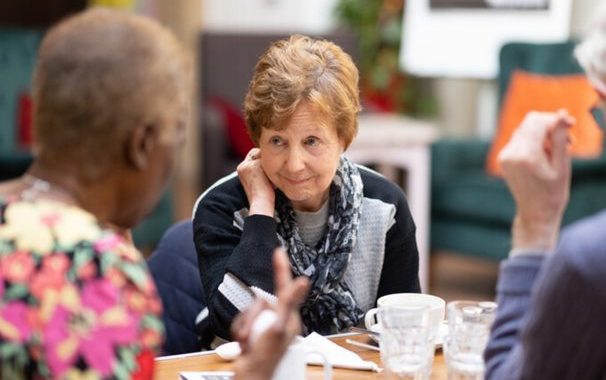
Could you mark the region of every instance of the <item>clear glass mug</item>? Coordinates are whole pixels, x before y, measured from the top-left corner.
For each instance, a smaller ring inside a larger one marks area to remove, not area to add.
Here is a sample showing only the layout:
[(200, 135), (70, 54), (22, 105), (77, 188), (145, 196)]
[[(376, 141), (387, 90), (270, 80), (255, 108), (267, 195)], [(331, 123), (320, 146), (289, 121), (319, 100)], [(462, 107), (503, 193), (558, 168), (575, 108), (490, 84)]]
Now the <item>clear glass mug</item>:
[(485, 369), (483, 358), (483, 353), (486, 347), (490, 334), (490, 329), (494, 320), (497, 306), (495, 302), (457, 301), (447, 304), (447, 310), (449, 333), (444, 343), (444, 348), (449, 380), (483, 380)]
[(431, 334), (431, 327), (430, 308), (426, 306), (412, 306), (390, 305), (379, 308), (378, 313), (381, 330), (380, 348), (382, 361), (386, 371), (387, 378), (396, 379), (425, 380), (429, 378), (434, 356), (434, 341)]

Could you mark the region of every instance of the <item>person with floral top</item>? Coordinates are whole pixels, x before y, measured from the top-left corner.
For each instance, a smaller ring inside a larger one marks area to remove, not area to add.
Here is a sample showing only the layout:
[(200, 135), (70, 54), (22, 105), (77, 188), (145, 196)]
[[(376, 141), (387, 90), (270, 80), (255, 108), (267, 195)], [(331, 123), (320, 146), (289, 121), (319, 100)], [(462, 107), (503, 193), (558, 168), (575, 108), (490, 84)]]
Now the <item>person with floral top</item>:
[(190, 73), (189, 60), (174, 36), (157, 23), (139, 16), (103, 9), (92, 9), (67, 19), (51, 29), (42, 41), (33, 83), (35, 135), (34, 162), (25, 175), (12, 181), (0, 183), (0, 379), (152, 379), (154, 360), (163, 341), (160, 300), (143, 258), (133, 245), (127, 231), (149, 213), (163, 192), (183, 140), (189, 93)]
[[(122, 237), (100, 226), (94, 216), (78, 208), (51, 201), (30, 201), (17, 198), (0, 201), (2, 223), (0, 227), (0, 293), (2, 304), (0, 311), (0, 334), (3, 340), (0, 346), (4, 353), (2, 373), (14, 378), (19, 376), (11, 373), (11, 368), (19, 367), (17, 363), (28, 363), (30, 355), (38, 360), (29, 370), (43, 375), (56, 375), (74, 378), (86, 374), (94, 378), (115, 376), (138, 368), (141, 374), (150, 371), (154, 354), (162, 340), (163, 329), (158, 316), (162, 308), (141, 255)], [(77, 368), (79, 360), (86, 363), (89, 368), (85, 370)]]

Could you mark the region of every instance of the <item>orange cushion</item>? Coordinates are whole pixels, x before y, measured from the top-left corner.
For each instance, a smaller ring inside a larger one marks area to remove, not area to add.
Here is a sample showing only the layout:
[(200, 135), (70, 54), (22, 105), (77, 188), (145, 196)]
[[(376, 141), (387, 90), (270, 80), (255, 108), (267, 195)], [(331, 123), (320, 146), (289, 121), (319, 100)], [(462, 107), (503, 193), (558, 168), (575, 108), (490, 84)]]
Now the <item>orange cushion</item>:
[(580, 74), (575, 75), (557, 76), (534, 74), (522, 71), (515, 71), (511, 77), (509, 86), (504, 99), (497, 132), (487, 158), (486, 169), (489, 174), (500, 176), (502, 173), (497, 161), (498, 154), (507, 143), (515, 130), (529, 111), (553, 112), (563, 108), (567, 110), (576, 119), (576, 123), (571, 129), (572, 141), (571, 152), (573, 156), (586, 158), (590, 158), (601, 154), (603, 146), (602, 133), (592, 116), (590, 110), (596, 103), (598, 96), (584, 75)]

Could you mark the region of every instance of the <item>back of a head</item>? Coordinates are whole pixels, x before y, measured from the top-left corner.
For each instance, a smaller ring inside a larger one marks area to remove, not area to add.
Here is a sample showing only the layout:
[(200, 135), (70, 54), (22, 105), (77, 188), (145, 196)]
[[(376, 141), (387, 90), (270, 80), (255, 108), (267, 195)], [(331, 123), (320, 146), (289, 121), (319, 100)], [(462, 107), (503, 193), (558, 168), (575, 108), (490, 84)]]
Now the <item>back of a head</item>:
[(87, 166), (85, 172), (92, 176), (106, 168), (121, 148), (122, 143), (134, 125), (153, 122), (171, 104), (183, 98), (189, 89), (189, 63), (180, 45), (170, 32), (152, 20), (124, 12), (100, 8), (95, 8), (64, 20), (50, 30), (43, 40), (34, 77), (34, 117), (36, 140), (36, 153), (39, 159), (80, 162)]
[(600, 9), (596, 13), (586, 36), (576, 49), (575, 54), (579, 62), (586, 72), (591, 82), (601, 93), (606, 95), (606, 4), (603, 4)]
[(258, 61), (245, 100), (245, 109), (247, 126), (253, 141), (257, 142), (262, 128), (278, 128), (279, 124), (290, 117), (301, 102), (309, 102), (327, 117), (331, 118), (340, 138), (348, 145), (357, 132), (357, 115), (360, 109), (358, 82), (359, 78), (358, 71), (350, 56), (332, 42), (300, 35), (294, 35), (288, 38), (274, 42)]

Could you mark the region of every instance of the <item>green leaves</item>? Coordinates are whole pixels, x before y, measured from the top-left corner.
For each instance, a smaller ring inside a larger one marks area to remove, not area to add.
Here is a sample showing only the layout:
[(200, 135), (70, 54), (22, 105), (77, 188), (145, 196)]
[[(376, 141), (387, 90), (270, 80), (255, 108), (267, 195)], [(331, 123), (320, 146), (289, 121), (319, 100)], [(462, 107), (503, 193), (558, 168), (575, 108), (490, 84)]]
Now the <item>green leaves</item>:
[(382, 99), (383, 106), (389, 103), (390, 111), (425, 117), (434, 115), (436, 111), (435, 100), (421, 79), (413, 77), (401, 71), (399, 64), (400, 45), (402, 36), (404, 0), (340, 0), (336, 6), (335, 13), (336, 19), (343, 25), (355, 33), (358, 39), (359, 55), (358, 59), (361, 77), (361, 91), (363, 99), (372, 103), (372, 99)]

